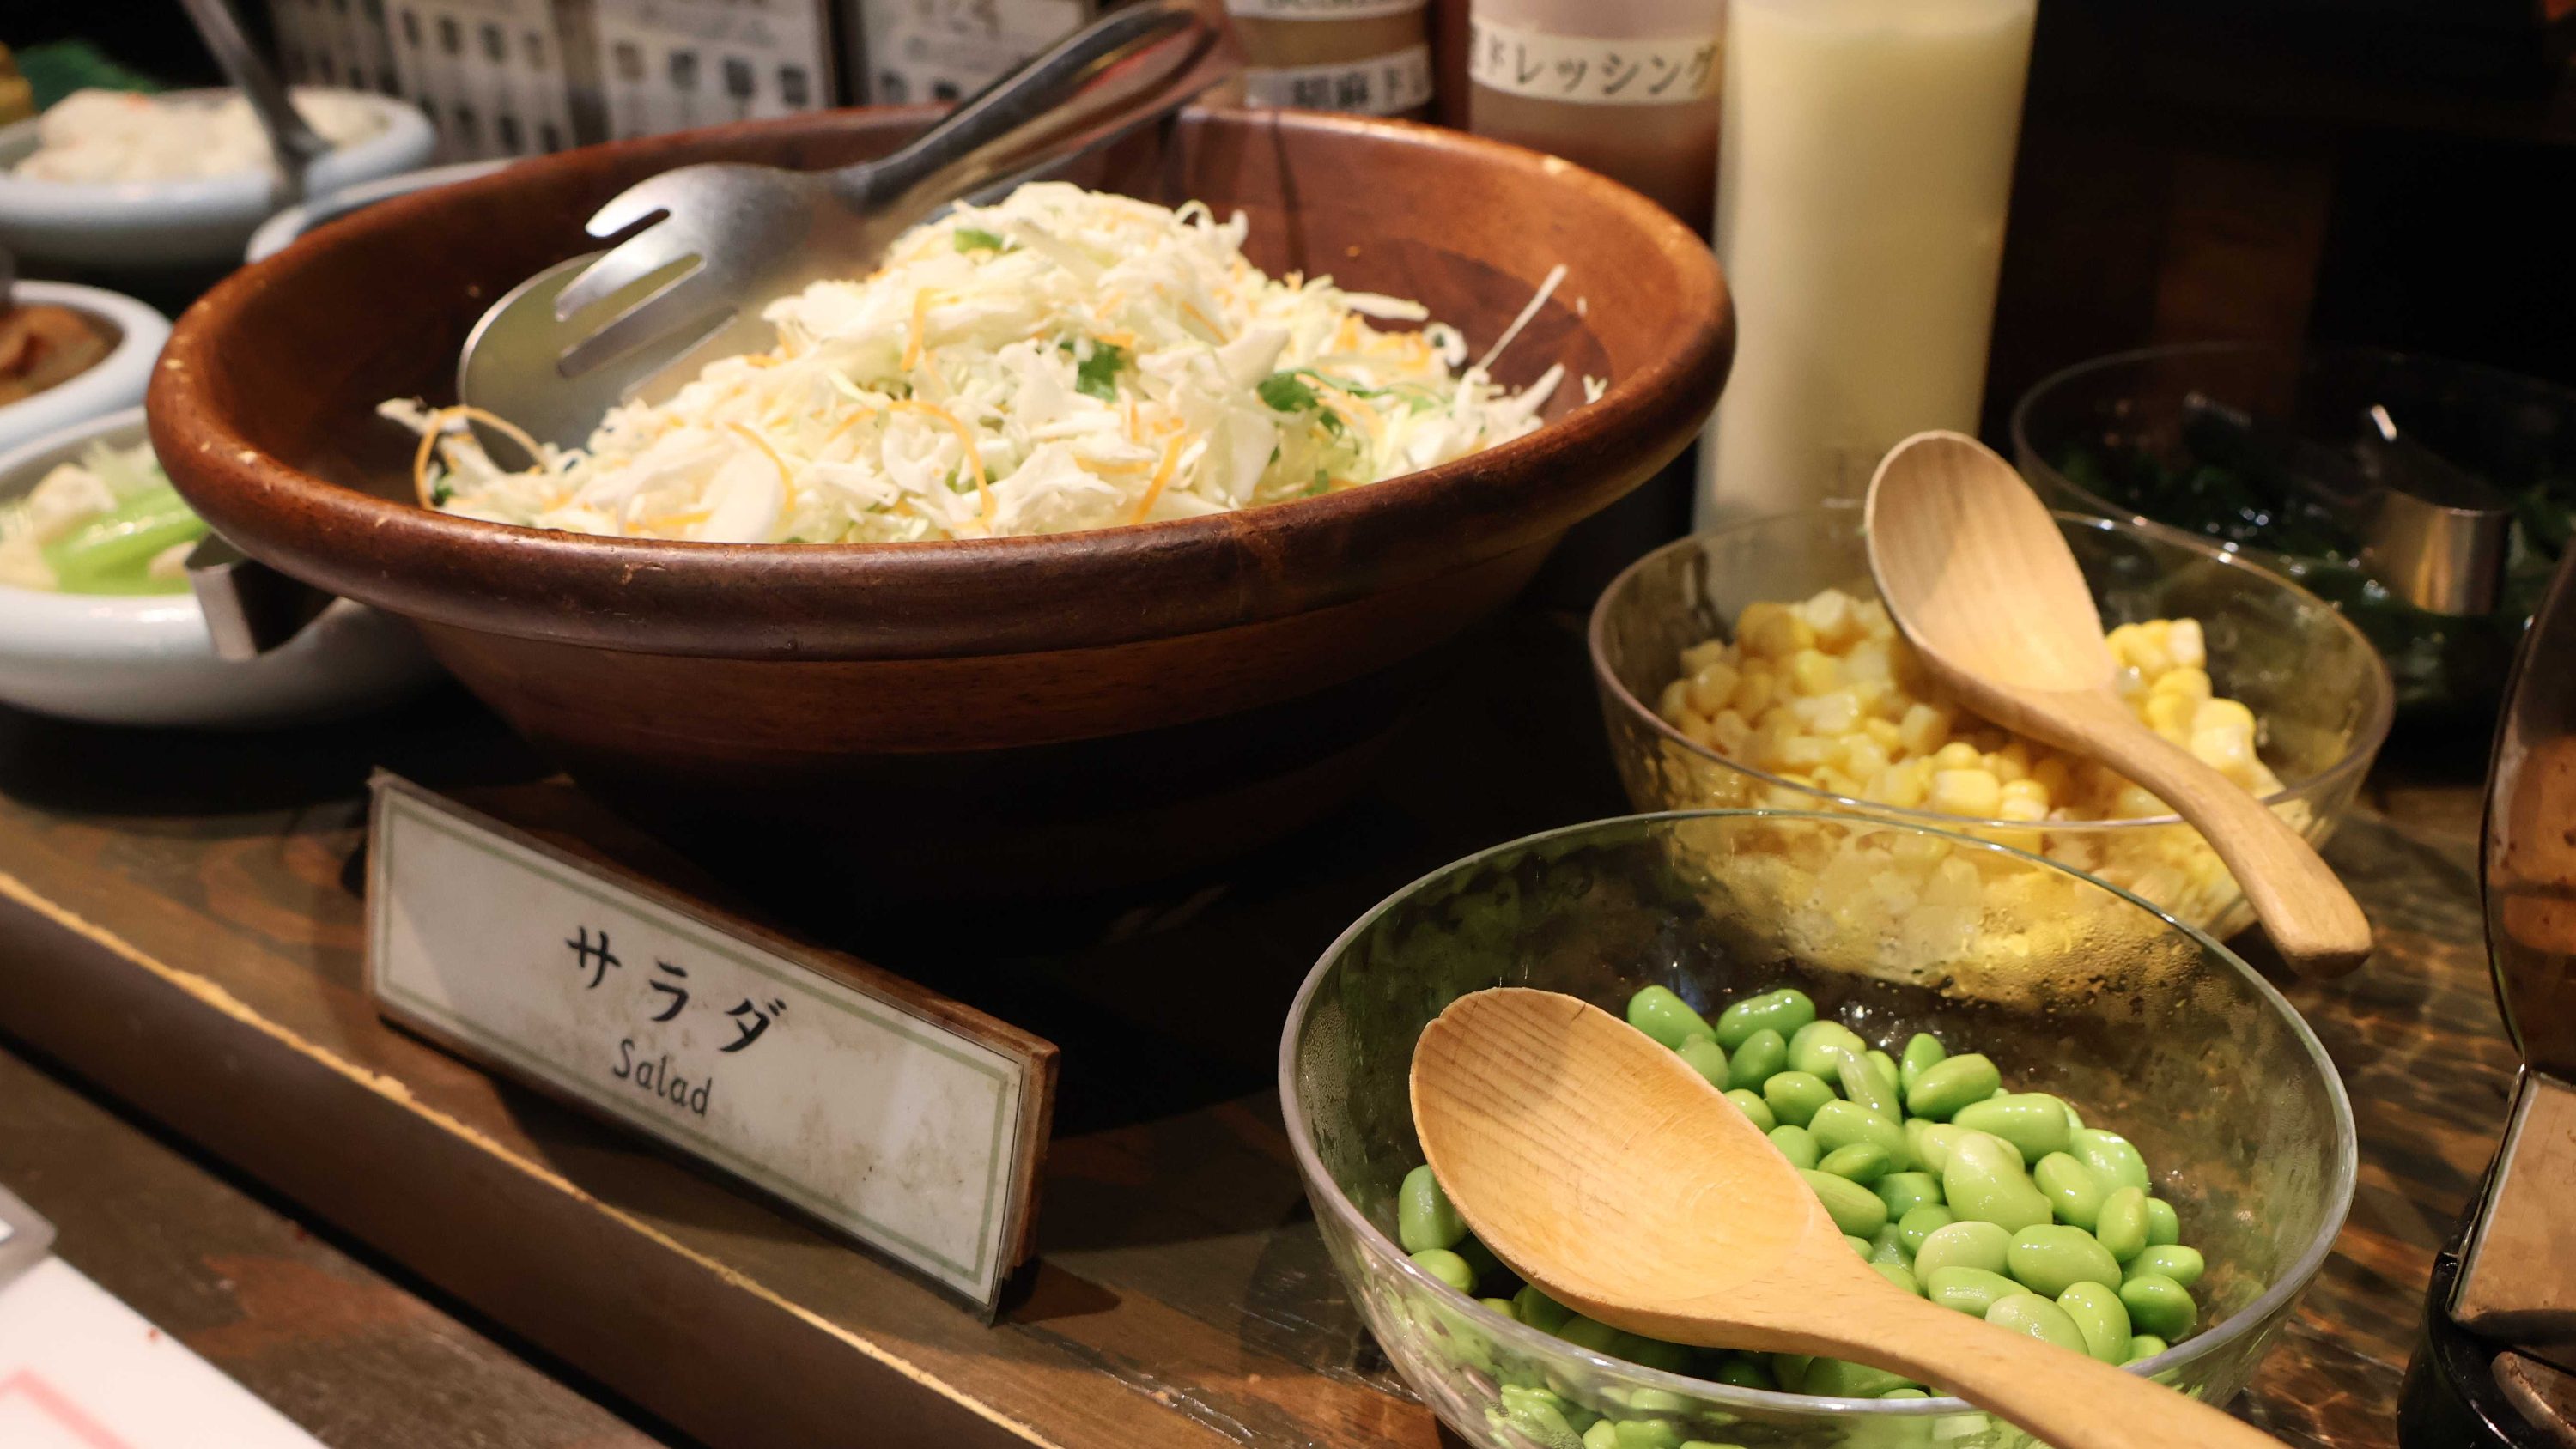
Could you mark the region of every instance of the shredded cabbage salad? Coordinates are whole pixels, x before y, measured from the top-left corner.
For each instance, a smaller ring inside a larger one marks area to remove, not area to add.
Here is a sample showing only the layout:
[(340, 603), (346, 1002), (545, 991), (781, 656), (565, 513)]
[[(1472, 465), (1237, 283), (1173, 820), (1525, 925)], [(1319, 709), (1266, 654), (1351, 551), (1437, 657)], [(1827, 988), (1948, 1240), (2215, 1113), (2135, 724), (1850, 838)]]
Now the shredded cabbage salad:
[[(414, 476), (424, 504), (469, 518), (593, 534), (737, 542), (887, 542), (1063, 532), (1204, 515), (1349, 489), (1435, 465), (1528, 433), (1564, 373), (1555, 366), (1517, 395), (1491, 382), (1487, 357), (1467, 368), (1465, 339), (1414, 302), (1338, 289), (1327, 277), (1270, 279), (1243, 259), (1244, 217), (1221, 222), (1198, 202), (1173, 209), (1059, 183), (1029, 183), (992, 208), (963, 207), (907, 233), (867, 279), (821, 282), (766, 309), (780, 340), (771, 352), (716, 360), (666, 401), (613, 409), (582, 449), (537, 445), (497, 417), (397, 399), (378, 411), (420, 433)], [(517, 438), (543, 465), (507, 472), (486, 455), (465, 422), (472, 415)], [(1564, 274), (1558, 268), (1494, 351), (1508, 344)], [(1425, 322), (1419, 330), (1378, 330), (1371, 321)]]

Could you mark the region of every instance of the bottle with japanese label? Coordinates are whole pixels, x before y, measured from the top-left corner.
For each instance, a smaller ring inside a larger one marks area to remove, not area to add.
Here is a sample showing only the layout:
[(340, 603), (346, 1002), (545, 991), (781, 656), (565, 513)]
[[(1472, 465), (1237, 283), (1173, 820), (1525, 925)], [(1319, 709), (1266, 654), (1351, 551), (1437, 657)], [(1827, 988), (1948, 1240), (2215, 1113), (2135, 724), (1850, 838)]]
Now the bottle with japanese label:
[(1921, 429), (1977, 430), (2037, 0), (1730, 0), (1715, 244), (1737, 306), (1734, 366), (1701, 453), (1696, 515), (1703, 525), (1860, 498), (1886, 449)]
[(1088, 0), (857, 0), (867, 68), (865, 91), (867, 103), (879, 105), (955, 101), (970, 95), (1084, 25), (1107, 7)]
[(1228, 16), (1248, 62), (1240, 80), (1221, 92), (1218, 99), (1254, 106), (1343, 111), (1382, 116), (1427, 117), (1434, 93), (1425, 0), (1227, 0)]
[(1471, 0), (1468, 56), (1468, 128), (1473, 132), (1558, 155), (1632, 186), (1705, 233), (1711, 213), (1719, 120), (1724, 0)]

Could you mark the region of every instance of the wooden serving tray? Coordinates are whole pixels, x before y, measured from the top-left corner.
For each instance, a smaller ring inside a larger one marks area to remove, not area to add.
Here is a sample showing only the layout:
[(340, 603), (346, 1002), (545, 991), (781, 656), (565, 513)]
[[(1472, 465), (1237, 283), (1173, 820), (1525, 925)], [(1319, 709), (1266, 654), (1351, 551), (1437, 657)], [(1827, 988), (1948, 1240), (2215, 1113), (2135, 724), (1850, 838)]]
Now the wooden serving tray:
[[(897, 1269), (598, 1123), (485, 1075), (377, 1020), (360, 994), (363, 778), (378, 763), (432, 787), (569, 826), (587, 812), (476, 707), (447, 695), (390, 718), (276, 736), (196, 736), (89, 729), (0, 711), (0, 1027), (713, 1449), (865, 1442), (1157, 1449), (1161, 1446), (1430, 1446), (1442, 1435), (1371, 1345), (1323, 1252), (1295, 1175), (1271, 1085), (1279, 1021), (1301, 975), (1344, 924), (1422, 870), (1515, 834), (1619, 810), (1573, 621), (1523, 612), (1509, 618), (1395, 746), (1368, 795), (1333, 821), (1259, 857), (1130, 901), (1028, 912), (917, 912), (823, 921), (818, 935), (1061, 1044), (1064, 1076), (1039, 1213), (1040, 1259), (994, 1327)], [(2383, 955), (2349, 981), (2286, 988), (2328, 1042), (2352, 1089), (2363, 1140), (2362, 1188), (2340, 1248), (2239, 1410), (2295, 1445), (2384, 1445), (2432, 1254), (2491, 1150), (2512, 1062), (2487, 992), (2471, 873), (2474, 783), (2390, 796), (2399, 819), (2364, 812), (2329, 851), (2381, 928)], [(816, 895), (768, 900), (761, 871), (737, 860), (727, 880), (814, 932)]]

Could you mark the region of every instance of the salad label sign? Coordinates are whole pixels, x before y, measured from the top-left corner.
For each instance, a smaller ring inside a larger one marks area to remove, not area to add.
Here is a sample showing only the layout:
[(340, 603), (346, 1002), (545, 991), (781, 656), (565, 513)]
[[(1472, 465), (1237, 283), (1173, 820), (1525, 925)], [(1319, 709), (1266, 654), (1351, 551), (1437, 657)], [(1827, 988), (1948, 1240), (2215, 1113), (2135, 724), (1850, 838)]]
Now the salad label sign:
[(1029, 1254), (1036, 1172), (1051, 1118), (1055, 1047), (855, 960), (802, 945), (379, 772), (375, 778), (368, 862), (368, 990), (383, 1016), (465, 1056), (739, 1178), (867, 1244), (993, 1312), (1009, 1272)]

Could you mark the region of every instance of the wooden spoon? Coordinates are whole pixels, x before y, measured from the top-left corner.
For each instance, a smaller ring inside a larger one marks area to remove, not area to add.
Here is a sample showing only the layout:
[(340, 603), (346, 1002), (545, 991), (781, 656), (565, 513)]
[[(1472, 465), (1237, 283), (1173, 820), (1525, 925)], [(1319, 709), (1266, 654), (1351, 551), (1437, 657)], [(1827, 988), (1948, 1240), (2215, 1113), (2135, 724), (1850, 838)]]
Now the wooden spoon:
[(2125, 1371), (1906, 1293), (1856, 1256), (1812, 1190), (1752, 1122), (1672, 1052), (1605, 1012), (1568, 995), (1500, 987), (1454, 1001), (1417, 1041), (1410, 1078), (1414, 1123), (1432, 1170), (1479, 1241), (1560, 1302), (1608, 1325), (1673, 1343), (1830, 1356), (1886, 1368), (1974, 1402), (2062, 1449), (2277, 1449), (2275, 1441), (2216, 1409)]
[(2299, 834), (2255, 798), (2136, 719), (2115, 689), (2119, 667), (2108, 650), (2093, 599), (2054, 518), (2010, 464), (1969, 436), (1927, 431), (1902, 441), (1883, 459), (1869, 488), (1864, 517), (1869, 557), (1884, 604), (1932, 674), (1966, 705), (1998, 725), (2104, 762), (2158, 796), (2205, 836), (2241, 887), (2281, 956), (2305, 976), (2338, 976), (2358, 967), (2372, 949), (2370, 923), (2339, 879)]

